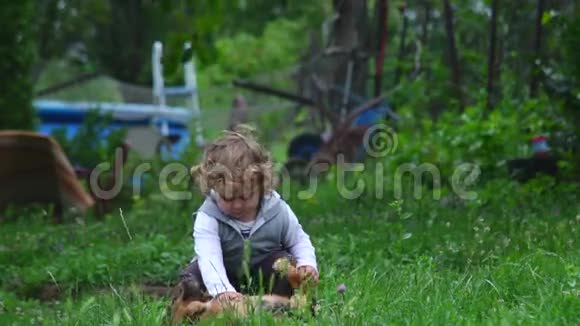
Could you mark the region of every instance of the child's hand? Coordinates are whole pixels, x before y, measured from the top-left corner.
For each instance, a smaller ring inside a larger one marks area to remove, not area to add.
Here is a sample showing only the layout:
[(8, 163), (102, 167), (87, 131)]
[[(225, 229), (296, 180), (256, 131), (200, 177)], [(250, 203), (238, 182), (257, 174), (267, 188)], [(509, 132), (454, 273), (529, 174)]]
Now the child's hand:
[(317, 271), (314, 267), (306, 265), (298, 267), (298, 269), (302, 277), (302, 279), (308, 279), (312, 280), (313, 284), (316, 285), (318, 284), (318, 280), (319, 276)]

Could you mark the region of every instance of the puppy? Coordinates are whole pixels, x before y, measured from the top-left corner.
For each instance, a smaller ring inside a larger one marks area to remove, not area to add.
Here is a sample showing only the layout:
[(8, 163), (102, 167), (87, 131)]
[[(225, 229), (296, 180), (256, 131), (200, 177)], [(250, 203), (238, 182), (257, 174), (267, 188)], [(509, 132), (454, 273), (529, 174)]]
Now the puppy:
[[(179, 313), (187, 318), (192, 320), (203, 319), (210, 317), (219, 315), (223, 313), (231, 313), (240, 317), (245, 317), (249, 314), (258, 311), (267, 311), (277, 313), (282, 313), (293, 309), (297, 309), (305, 306), (307, 302), (306, 296), (300, 294), (289, 298), (277, 295), (251, 296), (245, 296), (232, 300), (222, 301), (219, 295), (207, 302), (196, 301), (192, 301), (180, 308)], [(181, 321), (174, 319), (174, 323)]]
[(286, 258), (281, 258), (274, 263), (273, 268), (279, 273), (286, 276), (291, 286), (295, 289), (301, 289), (300, 293), (296, 294), (290, 298), (277, 295), (251, 296), (245, 296), (232, 300), (222, 300), (221, 295), (214, 297), (207, 295), (199, 297), (192, 297), (189, 293), (191, 288), (195, 288), (197, 285), (189, 285), (183, 282), (178, 285), (174, 294), (174, 301), (171, 307), (172, 324), (178, 324), (186, 320), (194, 321), (225, 313), (232, 313), (243, 318), (250, 313), (258, 310), (279, 313), (307, 306), (306, 287), (302, 287), (304, 281), (304, 277), (296, 267)]

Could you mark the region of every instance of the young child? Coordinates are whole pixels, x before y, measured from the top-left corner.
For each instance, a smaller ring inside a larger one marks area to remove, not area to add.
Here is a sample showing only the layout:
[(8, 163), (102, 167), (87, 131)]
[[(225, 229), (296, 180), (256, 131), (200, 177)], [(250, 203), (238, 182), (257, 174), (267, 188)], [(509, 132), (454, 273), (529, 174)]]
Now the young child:
[(190, 297), (201, 300), (220, 295), (220, 299), (233, 300), (241, 297), (242, 284), (246, 280), (248, 270), (255, 284), (259, 283), (259, 276), (263, 277), (263, 284), (267, 293), (290, 297), (293, 291), (286, 278), (277, 277), (272, 265), (278, 258), (287, 257), (294, 261), (301, 274), (312, 279), (315, 284), (319, 281), (314, 247), (290, 207), (272, 187), (273, 173), (272, 162), (268, 154), (256, 140), (248, 127), (240, 126), (234, 131), (227, 131), (223, 136), (206, 147), (202, 163), (192, 168), (192, 174), (197, 180), (202, 192), (206, 194), (206, 199), (196, 213), (193, 233), (195, 248), (195, 256), (190, 264), (181, 274), (181, 282), (188, 283)]

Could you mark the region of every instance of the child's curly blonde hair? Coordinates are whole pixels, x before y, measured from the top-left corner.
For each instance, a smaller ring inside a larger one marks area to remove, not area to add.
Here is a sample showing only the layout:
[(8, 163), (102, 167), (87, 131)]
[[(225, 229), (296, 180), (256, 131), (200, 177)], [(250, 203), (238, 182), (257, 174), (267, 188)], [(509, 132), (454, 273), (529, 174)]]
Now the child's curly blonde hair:
[(271, 193), (273, 186), (273, 165), (269, 153), (256, 141), (254, 129), (246, 125), (239, 125), (232, 131), (224, 131), (224, 135), (217, 139), (206, 147), (201, 164), (192, 167), (191, 174), (197, 181), (201, 191), (206, 194), (211, 190), (215, 190), (221, 197), (228, 200), (234, 198), (248, 198), (257, 191), (262, 195)]

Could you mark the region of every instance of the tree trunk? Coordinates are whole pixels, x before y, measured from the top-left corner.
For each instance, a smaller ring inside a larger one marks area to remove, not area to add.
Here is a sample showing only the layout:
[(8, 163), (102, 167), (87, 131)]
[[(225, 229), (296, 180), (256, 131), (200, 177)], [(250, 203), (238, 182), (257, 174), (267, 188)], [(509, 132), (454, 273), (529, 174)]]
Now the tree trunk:
[(37, 8), (37, 14), (42, 19), (39, 19), (39, 25), (37, 31), (37, 49), (38, 55), (37, 60), (32, 69), (31, 74), (31, 80), (34, 86), (40, 77), (43, 70), (44, 70), (46, 63), (45, 61), (51, 59), (54, 55), (53, 47), (51, 46), (54, 41), (53, 25), (56, 19), (58, 11), (58, 0), (51, 0), (49, 1), (43, 1)]
[(499, 7), (499, 0), (492, 0), (492, 11), (489, 42), (488, 67), (487, 90), (487, 109), (490, 110), (492, 109), (495, 103), (495, 91), (494, 87), (496, 66), (496, 49), (497, 19)]
[(375, 97), (379, 96), (381, 91), (382, 85), (382, 73), (385, 54), (386, 50), (386, 46), (388, 41), (388, 0), (377, 0), (378, 15), (378, 19), (377, 23), (378, 29), (377, 34), (379, 42), (377, 44), (377, 53), (375, 61), (376, 65), (375, 73), (374, 94)]
[(534, 53), (532, 65), (530, 87), (530, 97), (536, 97), (537, 95), (540, 74), (539, 70), (539, 66), (537, 63), (541, 58), (541, 52), (542, 30), (542, 19), (545, 6), (545, 0), (538, 0), (538, 5), (537, 10), (535, 32), (534, 49)]
[(432, 5), (431, 0), (425, 0), (423, 3), (424, 6), (423, 9), (424, 12), (423, 17), (421, 24), (421, 34), (418, 42), (416, 42), (416, 50), (414, 66), (414, 70), (411, 78), (414, 79), (421, 74), (423, 70), (423, 49), (426, 49), (429, 37), (429, 28), (431, 21), (431, 13)]
[[(502, 99), (502, 87), (501, 89), (502, 81), (502, 67), (505, 55), (504, 50), (505, 52), (505, 41), (503, 36), (500, 32), (500, 36), (497, 39), (497, 56), (495, 68), (495, 79), (497, 83), (495, 90), (496, 99)], [(501, 21), (500, 24), (501, 27)]]
[(431, 4), (430, 0), (425, 0), (424, 3), (424, 18), (422, 23), (421, 42), (424, 46), (427, 42), (428, 38), (428, 31), (431, 18)]
[[(297, 85), (297, 95), (310, 99), (314, 103), (319, 103), (321, 99), (317, 98), (318, 92), (315, 91), (315, 88), (312, 84), (312, 75), (315, 70), (313, 63), (322, 51), (322, 42), (321, 37), (316, 31), (311, 31), (309, 38), (309, 46), (307, 52), (302, 56), (300, 65), (295, 77)], [(309, 126), (313, 129), (321, 132), (325, 129), (323, 124), (324, 120), (320, 111), (312, 108), (308, 108), (310, 119), (308, 119)], [(302, 104), (297, 104), (296, 108), (289, 115), (287, 121), (294, 121), (294, 119), (300, 112)]]
[(454, 33), (453, 16), (453, 12), (449, 0), (443, 0), (444, 10), (445, 25), (448, 43), (448, 48), (449, 62), (451, 66), (452, 72), (452, 80), (455, 94), (460, 106), (461, 111), (463, 111), (464, 105), (464, 101), (462, 92), (461, 87), (461, 79), (459, 63)]
[[(334, 2), (338, 17), (334, 23), (333, 34), (333, 39), (329, 48), (326, 52), (330, 56), (330, 79), (328, 85), (336, 87), (350, 94), (366, 97), (366, 84), (368, 77), (368, 33), (367, 0), (335, 0)], [(344, 105), (344, 95), (339, 92), (334, 92), (330, 94), (329, 103), (329, 107), (336, 112), (343, 109), (347, 112), (353, 104), (350, 100)], [(349, 65), (351, 70), (349, 75)]]
[(397, 64), (395, 74), (395, 85), (399, 84), (402, 69), (401, 65), (403, 64), (405, 53), (406, 37), (408, 25), (408, 19), (406, 13), (405, 3), (402, 3), (399, 8), (400, 13), (403, 19), (401, 33), (400, 37), (400, 41), (397, 60)]

